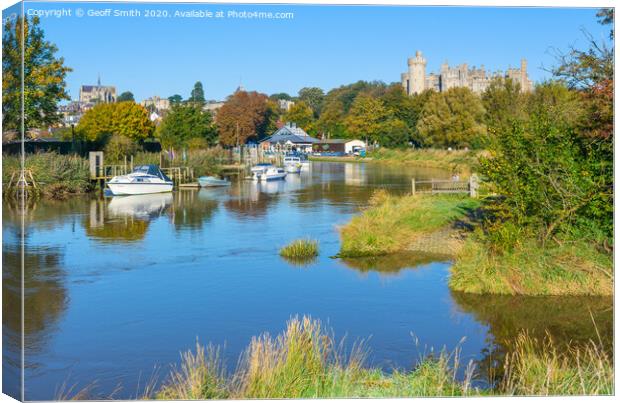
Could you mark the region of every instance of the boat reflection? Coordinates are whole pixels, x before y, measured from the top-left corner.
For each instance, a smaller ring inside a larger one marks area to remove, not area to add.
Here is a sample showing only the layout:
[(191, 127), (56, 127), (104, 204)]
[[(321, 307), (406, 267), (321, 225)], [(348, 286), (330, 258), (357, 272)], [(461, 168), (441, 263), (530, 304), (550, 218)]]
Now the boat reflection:
[(123, 196), (91, 200), (89, 214), (85, 224), (86, 234), (101, 242), (129, 242), (142, 240), (146, 234), (150, 221), (163, 215), (173, 202), (173, 193), (154, 194)]
[(165, 211), (173, 202), (173, 193), (159, 193), (157, 194), (152, 194), (125, 196), (116, 196), (112, 197), (107, 207), (110, 217), (129, 217), (145, 219), (161, 216)]

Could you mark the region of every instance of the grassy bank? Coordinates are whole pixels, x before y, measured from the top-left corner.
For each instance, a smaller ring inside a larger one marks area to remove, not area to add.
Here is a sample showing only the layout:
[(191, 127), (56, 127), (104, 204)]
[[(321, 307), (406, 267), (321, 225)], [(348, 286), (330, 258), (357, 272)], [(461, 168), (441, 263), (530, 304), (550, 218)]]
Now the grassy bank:
[(501, 253), (494, 252), (482, 241), (475, 237), (470, 237), (455, 261), (450, 279), (450, 287), (455, 290), (473, 293), (515, 294), (528, 295), (613, 295), (613, 259), (610, 254), (597, 250), (594, 245), (585, 241), (576, 241), (560, 243), (550, 242), (544, 247), (534, 240), (524, 240), (512, 250)]
[(439, 168), (461, 173), (466, 174), (470, 173), (477, 163), (477, 159), (481, 152), (475, 151), (453, 150), (453, 151), (429, 149), (393, 149), (379, 148), (368, 153), (368, 156), (373, 162), (406, 164), (414, 166), (433, 168)]
[(394, 196), (384, 191), (377, 191), (370, 200), (370, 206), (340, 229), (341, 245), (340, 256), (345, 257), (367, 256), (380, 255), (424, 248), (425, 240), (435, 248), (445, 252), (455, 248), (454, 243), (459, 242), (452, 237), (453, 233), (448, 227), (456, 221), (465, 217), (467, 213), (476, 208), (480, 203), (475, 199), (457, 195), (432, 195)]
[[(91, 191), (92, 187), (89, 180), (89, 171), (88, 160), (77, 156), (66, 155), (62, 155), (55, 153), (39, 153), (35, 154), (27, 154), (25, 161), (25, 169), (30, 170), (36, 182), (38, 189), (44, 196), (63, 199), (72, 195), (85, 193)], [(20, 169), (20, 156), (2, 155), (3, 179), (5, 186), (5, 190), (15, 171), (14, 182), (18, 177), (18, 173)], [(29, 176), (26, 180), (30, 181)]]
[(540, 342), (524, 334), (519, 337), (512, 354), (506, 360), (504, 377), (490, 390), (476, 389), (471, 383), (476, 370), (475, 366), (466, 364), (465, 378), (457, 381), (456, 370), (461, 364), (458, 360), (458, 352), (451, 354), (444, 352), (434, 357), (427, 357), (411, 371), (395, 371), (389, 375), (380, 370), (366, 367), (364, 361), (369, 352), (359, 344), (349, 349), (334, 339), (331, 332), (323, 328), (320, 322), (304, 317), (291, 319), (283, 333), (274, 338), (267, 334), (254, 338), (240, 358), (236, 370), (230, 374), (225, 370), (218, 348), (197, 346), (196, 351), (183, 352), (181, 365), (174, 368), (160, 390), (145, 397), (172, 400), (210, 399), (372, 397), (461, 396), (488, 395), (613, 394), (613, 364), (594, 342), (584, 347), (558, 350), (550, 340)]

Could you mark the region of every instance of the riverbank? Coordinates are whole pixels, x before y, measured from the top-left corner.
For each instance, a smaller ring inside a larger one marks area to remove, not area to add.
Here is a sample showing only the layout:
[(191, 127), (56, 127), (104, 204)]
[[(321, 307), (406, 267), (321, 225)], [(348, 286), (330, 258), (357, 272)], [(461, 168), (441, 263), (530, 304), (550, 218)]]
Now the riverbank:
[[(335, 339), (330, 331), (322, 326), (321, 322), (304, 317), (290, 319), (284, 332), (274, 338), (267, 334), (255, 337), (240, 358), (238, 368), (232, 373), (226, 373), (219, 349), (213, 346), (204, 347), (197, 344), (196, 350), (183, 353), (181, 365), (172, 370), (167, 380), (159, 390), (143, 397), (170, 400), (279, 398), (391, 397), (513, 395), (608, 395), (613, 393), (613, 366), (610, 359), (595, 342), (577, 347), (573, 346), (560, 351), (551, 340), (536, 340), (523, 333), (519, 336), (506, 360), (502, 378), (489, 390), (473, 387), (472, 381), (482, 375), (473, 363), (460, 363), (458, 349), (452, 353), (444, 351), (437, 355), (426, 357), (411, 371), (394, 370), (391, 374), (364, 366), (365, 359), (370, 353), (362, 343), (348, 349)], [(463, 380), (457, 380), (456, 374), (459, 367), (466, 368)]]
[(593, 244), (580, 240), (571, 240), (560, 243), (552, 241), (543, 247), (536, 240), (524, 240), (512, 250), (500, 253), (494, 252), (479, 237), (471, 236), (457, 256), (451, 271), (449, 285), (453, 290), (479, 294), (540, 295), (576, 295), (613, 296), (613, 256), (609, 253), (599, 251)]
[(370, 206), (340, 229), (341, 245), (339, 256), (344, 257), (374, 256), (407, 251), (421, 251), (429, 253), (438, 253), (455, 255), (460, 249), (462, 245), (460, 230), (454, 227), (454, 223), (464, 219), (479, 206), (479, 200), (457, 195), (444, 195), (430, 196), (426, 195), (394, 196), (383, 190), (374, 193), (370, 200)]
[(484, 236), (472, 231), (477, 225), (468, 219), (482, 203), (478, 200), (456, 195), (434, 195), (392, 196), (380, 191), (371, 198), (369, 207), (340, 229), (341, 243), (340, 257), (377, 256), (413, 250), (425, 253), (441, 253), (449, 255), (454, 260), (449, 285), (453, 290), (481, 294), (534, 295), (593, 295), (606, 296), (613, 295), (613, 259), (611, 254), (597, 249), (594, 245), (582, 240), (568, 240), (564, 242), (549, 242), (544, 247), (534, 240), (522, 240), (514, 249), (500, 253), (485, 245)]
[(312, 156), (308, 158), (312, 161), (323, 162), (371, 163), (379, 163), (402, 164), (424, 168), (436, 168), (467, 175), (473, 171), (476, 165), (478, 156), (483, 152), (478, 151), (453, 150), (453, 151), (429, 149), (394, 149), (381, 148), (368, 152), (367, 157), (349, 156)]
[[(55, 152), (42, 152), (25, 155), (25, 169), (31, 172), (36, 185), (30, 188), (33, 193), (50, 199), (65, 199), (73, 196), (93, 192), (98, 189), (90, 179), (89, 160), (78, 155), (66, 154), (59, 154)], [(172, 163), (175, 166), (180, 165), (192, 168), (195, 177), (206, 175), (217, 175), (225, 170), (236, 169), (236, 165), (224, 165), (228, 160), (228, 153), (220, 147), (187, 152), (184, 161), (179, 160)], [(8, 155), (4, 154), (2, 160), (4, 191), (6, 196), (8, 184), (13, 176), (13, 185), (19, 180), (20, 164), (20, 157), (16, 155)], [(141, 151), (135, 154), (133, 160), (133, 166), (145, 164), (161, 164), (161, 154)], [(105, 160), (105, 165), (123, 165), (128, 161)], [(26, 179), (31, 183), (29, 175)], [(168, 167), (172, 162), (168, 162)]]

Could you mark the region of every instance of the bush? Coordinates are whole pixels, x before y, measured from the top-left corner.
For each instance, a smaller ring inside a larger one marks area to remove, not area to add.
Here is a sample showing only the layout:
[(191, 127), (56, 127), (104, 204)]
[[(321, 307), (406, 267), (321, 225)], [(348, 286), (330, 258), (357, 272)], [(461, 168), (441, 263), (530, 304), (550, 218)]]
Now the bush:
[(104, 149), (104, 153), (105, 157), (108, 161), (116, 161), (114, 162), (122, 161), (125, 156), (129, 157), (136, 154), (138, 150), (138, 146), (135, 142), (128, 138), (124, 136), (118, 135), (113, 135), (109, 140)]

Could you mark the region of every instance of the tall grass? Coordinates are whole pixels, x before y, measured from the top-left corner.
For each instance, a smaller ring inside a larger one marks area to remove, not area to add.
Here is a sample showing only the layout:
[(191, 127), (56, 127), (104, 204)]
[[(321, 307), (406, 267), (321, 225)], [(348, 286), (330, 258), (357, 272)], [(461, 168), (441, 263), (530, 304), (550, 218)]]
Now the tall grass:
[(556, 347), (549, 336), (539, 341), (523, 333), (518, 336), (515, 350), (506, 357), (506, 362), (504, 366), (505, 375), (500, 386), (502, 393), (516, 395), (610, 395), (614, 393), (614, 387), (613, 383), (614, 375), (613, 363), (609, 357), (595, 341), (591, 340), (587, 345), (579, 347), (570, 346), (561, 351)]
[(478, 206), (479, 202), (475, 199), (456, 195), (432, 195), (394, 196), (384, 191), (378, 191), (370, 198), (370, 206), (340, 229), (341, 245), (340, 256), (349, 257), (378, 255), (406, 251), (415, 240), (447, 226), (466, 215), (471, 210)]
[(299, 239), (293, 241), (289, 244), (281, 248), (279, 252), (280, 256), (288, 260), (294, 261), (298, 261), (302, 262), (307, 260), (311, 260), (318, 256), (319, 252), (318, 241), (314, 240), (306, 239)]
[(533, 239), (522, 239), (514, 249), (500, 254), (494, 251), (483, 241), (475, 237), (470, 237), (458, 254), (452, 269), (449, 284), (453, 290), (482, 294), (487, 293), (521, 295), (613, 295), (613, 256), (596, 249), (595, 245), (586, 241), (567, 241), (560, 244), (548, 243), (543, 246)]
[[(29, 169), (32, 173), (37, 185), (43, 194), (53, 197), (60, 198), (73, 194), (85, 193), (92, 190), (89, 178), (89, 165), (87, 160), (81, 157), (73, 155), (63, 155), (53, 152), (41, 152), (43, 153), (27, 154), (25, 160), (25, 169)], [(19, 172), (20, 166), (20, 156), (2, 155), (3, 175), (3, 181), (6, 185), (10, 181), (11, 175), (15, 172)], [(14, 181), (19, 177), (15, 174)]]
[(503, 378), (490, 389), (484, 390), (472, 386), (475, 370), (472, 362), (466, 367), (463, 379), (459, 380), (456, 374), (461, 363), (457, 349), (452, 355), (443, 350), (438, 355), (425, 357), (412, 371), (396, 370), (390, 374), (363, 365), (368, 352), (360, 342), (347, 352), (343, 342), (338, 343), (330, 332), (323, 327), (320, 322), (309, 317), (295, 317), (288, 322), (285, 330), (275, 338), (266, 333), (254, 338), (241, 356), (236, 369), (230, 373), (225, 373), (218, 350), (212, 347), (204, 348), (197, 345), (196, 352), (183, 353), (181, 367), (173, 369), (167, 381), (155, 397), (161, 399), (201, 399), (224, 398), (239, 399), (264, 398), (395, 397), (490, 395), (613, 394), (613, 363), (596, 343), (583, 347), (558, 350), (549, 338), (542, 347), (525, 333), (518, 337), (507, 359)]

